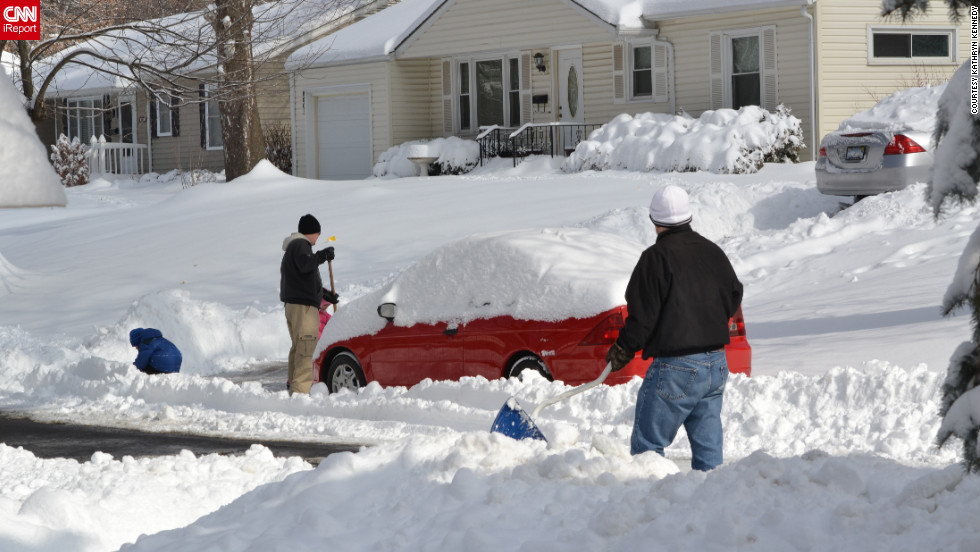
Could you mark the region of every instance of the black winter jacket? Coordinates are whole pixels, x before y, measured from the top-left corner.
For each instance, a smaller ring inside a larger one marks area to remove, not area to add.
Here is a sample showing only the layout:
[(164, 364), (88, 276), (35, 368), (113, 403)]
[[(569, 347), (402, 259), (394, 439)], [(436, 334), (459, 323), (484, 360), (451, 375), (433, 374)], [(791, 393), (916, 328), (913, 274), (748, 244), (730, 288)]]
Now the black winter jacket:
[(729, 343), (729, 320), (741, 304), (743, 289), (727, 257), (720, 247), (695, 232), (688, 224), (662, 231), (656, 242), (642, 254), (631, 276), (626, 293), (628, 315), (617, 342), (628, 352), (643, 351), (642, 358), (682, 356), (716, 350)]
[(307, 305), (320, 308), (323, 288), (318, 266), (327, 261), (327, 248), (313, 253), (311, 243), (302, 234), (294, 233), (285, 239), (283, 243), (284, 254), (282, 258), (281, 265), (280, 300), (285, 303)]

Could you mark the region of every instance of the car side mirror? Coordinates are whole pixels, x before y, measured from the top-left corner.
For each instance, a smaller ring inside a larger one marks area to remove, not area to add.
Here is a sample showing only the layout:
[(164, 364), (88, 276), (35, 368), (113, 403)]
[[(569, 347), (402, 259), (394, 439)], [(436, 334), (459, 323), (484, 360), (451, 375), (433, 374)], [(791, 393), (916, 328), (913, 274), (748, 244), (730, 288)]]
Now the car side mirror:
[(378, 315), (386, 319), (390, 322), (394, 320), (396, 309), (395, 303), (385, 303), (380, 305), (377, 309)]

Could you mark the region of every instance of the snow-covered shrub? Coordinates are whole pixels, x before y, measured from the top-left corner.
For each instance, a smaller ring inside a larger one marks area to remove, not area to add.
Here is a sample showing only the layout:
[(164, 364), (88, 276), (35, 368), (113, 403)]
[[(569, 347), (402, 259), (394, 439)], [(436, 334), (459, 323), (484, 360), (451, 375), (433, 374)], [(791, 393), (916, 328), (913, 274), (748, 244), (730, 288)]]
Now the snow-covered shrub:
[(69, 140), (65, 134), (61, 134), (55, 144), (51, 146), (50, 160), (62, 183), (66, 187), (78, 186), (88, 184), (90, 172), (85, 154), (86, 149), (77, 137)]
[(799, 158), (799, 152), (804, 146), (800, 120), (790, 114), (790, 110), (781, 104), (774, 113), (755, 106), (746, 106), (738, 110), (722, 109), (706, 112), (696, 119), (685, 113), (675, 115), (644, 113), (633, 116), (622, 114), (591, 133), (588, 139), (580, 143), (561, 167), (566, 173), (588, 170), (673, 171), (681, 172), (704, 171), (719, 173), (755, 173), (767, 162), (796, 162)]
[(276, 123), (271, 125), (266, 129), (264, 134), (266, 159), (283, 172), (287, 174), (292, 174), (292, 144), (290, 126), (284, 123)]
[(421, 147), (427, 148), (427, 156), (437, 158), (428, 168), (429, 176), (442, 175), (455, 175), (467, 173), (479, 164), (479, 146), (477, 142), (456, 137), (430, 139), (411, 141), (390, 148), (381, 154), (373, 169), (373, 175), (378, 178), (385, 177), (390, 178), (420, 176), (420, 168), (408, 158), (416, 156), (417, 150)]

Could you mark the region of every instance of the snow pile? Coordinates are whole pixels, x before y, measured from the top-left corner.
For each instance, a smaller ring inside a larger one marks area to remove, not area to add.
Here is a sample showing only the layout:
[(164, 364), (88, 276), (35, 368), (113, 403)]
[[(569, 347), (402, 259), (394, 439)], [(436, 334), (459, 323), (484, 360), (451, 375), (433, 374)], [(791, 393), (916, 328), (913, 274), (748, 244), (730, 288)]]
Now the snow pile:
[(478, 142), (455, 137), (410, 141), (388, 149), (380, 155), (373, 169), (373, 176), (379, 178), (385, 177), (394, 178), (420, 176), (420, 167), (410, 158), (436, 158), (430, 165), (437, 170), (429, 174), (456, 175), (470, 172), (479, 162), (480, 151)]
[(116, 459), (106, 453), (96, 453), (85, 463), (64, 459), (39, 459), (29, 452), (0, 444), (0, 505), (0, 542), (5, 550), (72, 550), (78, 552), (115, 550), (138, 535), (186, 525), (260, 486), (280, 481), (295, 473), (309, 470), (310, 465), (297, 458), (275, 458), (269, 449), (256, 445), (242, 456), (207, 455), (199, 458), (188, 452), (173, 456), (135, 459), (131, 457)]
[(674, 115), (644, 113), (633, 116), (622, 114), (591, 133), (588, 139), (579, 144), (562, 167), (567, 172), (594, 170), (667, 171), (707, 171), (715, 173), (755, 173), (766, 162), (796, 161), (799, 149), (803, 146), (801, 122), (782, 106), (777, 112), (771, 113), (756, 106), (746, 106), (738, 110), (726, 109), (705, 112), (697, 119), (686, 114)]
[(549, 450), (540, 442), (517, 442), (498, 435), (473, 434), (456, 437), (412, 438), (398, 444), (331, 456), (317, 469), (253, 491), (235, 503), (187, 527), (141, 538), (121, 551), (140, 552), (182, 549), (269, 550), (314, 543), (318, 548), (352, 550), (627, 550), (647, 548), (653, 541), (666, 550), (892, 550), (896, 549), (967, 550), (976, 544), (976, 498), (980, 488), (980, 478), (965, 476), (960, 468), (924, 471), (870, 456), (835, 457), (817, 450), (795, 458), (776, 458), (760, 451), (707, 475), (695, 472), (679, 474), (675, 465), (653, 453), (630, 458), (625, 446), (602, 436), (573, 449)]
[(0, 78), (0, 207), (66, 206), (67, 198), (58, 176), (48, 161), (46, 152), (24, 108), (25, 100), (8, 78)]
[(839, 130), (914, 130), (930, 133), (935, 129), (936, 118), (939, 106), (939, 99), (947, 89), (948, 83), (935, 86), (904, 89), (896, 92), (883, 99), (870, 108), (853, 115), (840, 123)]

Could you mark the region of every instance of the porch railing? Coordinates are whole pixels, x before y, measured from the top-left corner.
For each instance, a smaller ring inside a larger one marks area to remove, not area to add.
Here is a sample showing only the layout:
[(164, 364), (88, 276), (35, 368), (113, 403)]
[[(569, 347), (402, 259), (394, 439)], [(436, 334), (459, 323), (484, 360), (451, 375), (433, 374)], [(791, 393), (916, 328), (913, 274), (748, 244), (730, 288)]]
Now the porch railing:
[(147, 146), (144, 144), (135, 144), (107, 142), (104, 135), (97, 138), (92, 136), (86, 152), (86, 158), (88, 162), (90, 174), (140, 175), (148, 171)]
[(601, 124), (567, 123), (553, 122), (551, 123), (529, 123), (516, 128), (510, 127), (493, 126), (482, 128), (476, 139), (480, 146), (480, 164), (493, 157), (511, 157), (515, 166), (524, 158), (530, 155), (568, 156), (581, 141), (585, 140), (592, 131), (602, 126)]

